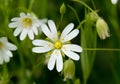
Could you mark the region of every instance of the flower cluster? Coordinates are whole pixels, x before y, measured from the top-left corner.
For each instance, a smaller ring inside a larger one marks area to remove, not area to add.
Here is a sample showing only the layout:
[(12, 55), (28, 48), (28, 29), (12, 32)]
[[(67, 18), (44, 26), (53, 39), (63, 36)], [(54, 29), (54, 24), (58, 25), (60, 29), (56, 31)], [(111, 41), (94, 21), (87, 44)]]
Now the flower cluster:
[[(76, 37), (79, 33), (79, 31), (78, 29), (74, 29), (74, 25), (75, 24), (71, 23), (66, 26), (61, 34), (62, 35), (58, 35), (57, 29), (55, 24), (53, 20), (48, 20), (48, 21), (44, 19), (42, 20), (40, 20), (36, 17), (29, 13), (27, 13), (27, 15), (24, 13), (20, 13), (20, 17), (16, 17), (10, 20), (12, 21), (9, 25), (10, 28), (17, 28), (14, 31), (13, 35), (16, 36), (18, 36), (20, 33), (20, 40), (24, 40), (27, 36), (28, 34), (29, 39), (34, 41), (32, 41), (32, 42), (35, 47), (32, 48), (32, 52), (37, 53), (43, 53), (48, 52), (52, 54), (49, 56), (49, 60), (47, 66), (49, 70), (53, 70), (53, 69), (56, 63), (56, 66), (58, 72), (59, 72), (63, 70), (63, 66), (64, 62), (63, 60), (65, 56), (65, 55), (69, 58), (75, 60), (79, 60), (80, 58), (80, 57), (77, 53), (80, 52), (82, 52), (82, 48), (78, 45), (74, 44), (70, 44), (70, 40), (71, 40)], [(38, 36), (39, 30), (43, 30), (41, 31), (48, 37), (49, 41), (47, 40), (38, 39), (34, 39), (34, 34)], [(10, 47), (13, 50), (17, 49), (15, 47), (14, 49)], [(5, 58), (5, 61), (7, 61), (9, 60)], [(11, 53), (9, 57), (12, 56)], [(47, 25), (46, 23), (47, 21)], [(76, 53), (74, 52), (78, 52)]]

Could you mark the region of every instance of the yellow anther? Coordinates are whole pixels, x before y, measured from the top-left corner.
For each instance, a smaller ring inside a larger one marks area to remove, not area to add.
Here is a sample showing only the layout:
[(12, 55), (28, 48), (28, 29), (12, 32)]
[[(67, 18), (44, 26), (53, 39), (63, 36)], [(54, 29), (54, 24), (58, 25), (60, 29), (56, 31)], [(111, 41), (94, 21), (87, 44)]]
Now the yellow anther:
[(54, 43), (54, 48), (56, 49), (60, 49), (62, 46), (62, 42), (58, 41)]
[(63, 49), (66, 50), (66, 47), (64, 45)]
[(0, 41), (0, 48), (4, 47), (3, 46), (3, 45)]
[(66, 43), (70, 44), (72, 42), (69, 41)]
[(49, 38), (46, 38), (46, 40), (49, 40)]
[(51, 54), (49, 51), (46, 55), (46, 56), (50, 56)]
[(61, 33), (60, 32), (59, 30), (57, 33), (59, 37)]
[(58, 53), (56, 50), (55, 54), (57, 55)]
[(63, 52), (61, 53), (64, 58), (65, 56), (65, 54)]
[(52, 44), (48, 44), (49, 48), (51, 45)]
[(28, 27), (32, 26), (32, 20), (29, 18), (23, 18), (22, 20), (22, 24), (24, 28), (28, 28)]
[(65, 38), (60, 39), (63, 41), (64, 39)]

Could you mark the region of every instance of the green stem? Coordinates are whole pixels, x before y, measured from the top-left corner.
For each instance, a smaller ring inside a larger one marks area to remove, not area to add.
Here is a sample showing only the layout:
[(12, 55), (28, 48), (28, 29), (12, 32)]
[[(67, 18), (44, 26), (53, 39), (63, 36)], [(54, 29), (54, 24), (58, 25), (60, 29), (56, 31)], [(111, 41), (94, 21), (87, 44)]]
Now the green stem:
[(81, 4), (87, 8), (97, 16), (98, 16), (96, 12), (85, 3), (83, 1), (79, 0), (73, 0), (71, 1), (77, 2)]
[(33, 6), (35, 0), (31, 0), (28, 8), (28, 11), (31, 11), (32, 10), (32, 6)]
[(88, 51), (120, 51), (120, 49), (115, 49), (117, 48), (113, 49), (115, 48), (83, 48), (83, 50)]
[(78, 25), (77, 29), (81, 28), (81, 27), (85, 22), (85, 20), (84, 20)]
[(61, 14), (61, 17), (59, 22), (57, 26), (57, 29), (59, 29), (59, 26), (62, 22), (63, 18), (63, 14)]
[(74, 13), (76, 17), (78, 22), (80, 23), (80, 20), (76, 11), (72, 6), (68, 5), (67, 5)]
[(94, 9), (96, 10), (96, 8), (95, 4), (93, 0), (91, 0), (92, 4)]
[(9, 75), (6, 63), (3, 63), (2, 68), (2, 81), (1, 79), (2, 83), (3, 84), (8, 84), (9, 79)]

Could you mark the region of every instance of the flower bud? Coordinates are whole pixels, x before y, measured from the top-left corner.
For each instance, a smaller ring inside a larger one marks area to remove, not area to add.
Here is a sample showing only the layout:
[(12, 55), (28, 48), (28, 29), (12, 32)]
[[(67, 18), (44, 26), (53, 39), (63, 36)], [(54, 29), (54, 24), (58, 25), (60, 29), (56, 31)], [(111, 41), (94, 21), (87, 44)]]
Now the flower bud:
[(75, 65), (73, 61), (69, 59), (68, 61), (67, 59), (64, 63), (64, 67), (63, 71), (64, 75), (64, 80), (69, 79), (73, 79), (75, 72)]
[(60, 8), (60, 13), (61, 15), (65, 14), (66, 10), (66, 7), (64, 3), (63, 3)]
[(110, 37), (109, 32), (109, 28), (107, 24), (102, 18), (98, 18), (97, 22), (96, 23), (96, 29), (98, 34), (101, 40), (102, 38), (103, 40), (107, 38), (108, 37)]
[(99, 17), (96, 12), (91, 12), (87, 14), (86, 17), (87, 18), (91, 19), (90, 20), (90, 21), (95, 22), (96, 22)]

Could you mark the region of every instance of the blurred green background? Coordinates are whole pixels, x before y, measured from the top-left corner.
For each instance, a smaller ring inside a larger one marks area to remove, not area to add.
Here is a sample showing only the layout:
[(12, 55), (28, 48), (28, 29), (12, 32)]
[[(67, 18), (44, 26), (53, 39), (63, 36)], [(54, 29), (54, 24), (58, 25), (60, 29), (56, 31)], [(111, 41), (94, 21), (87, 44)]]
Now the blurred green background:
[[(81, 0), (84, 2), (89, 5), (89, 6), (95, 10), (99, 10), (98, 11), (99, 16), (103, 18), (107, 23), (109, 27), (110, 31), (110, 37), (104, 40), (100, 40), (100, 39), (97, 35), (97, 48), (109, 48), (120, 49), (120, 0), (115, 4), (112, 3), (111, 0)], [(90, 75), (88, 79), (87, 84), (120, 84), (120, 51), (96, 51), (96, 54), (92, 69)], [(75, 27), (78, 27), (78, 23), (76, 18), (72, 10), (67, 6), (68, 4), (75, 8), (75, 10), (76, 10), (80, 20), (82, 21), (83, 20), (85, 16), (84, 7), (83, 5), (79, 5), (76, 3), (71, 2), (71, 0), (33, 0), (34, 2), (32, 6), (30, 11), (34, 12), (37, 16), (39, 19), (46, 18), (54, 20), (57, 24), (59, 23), (61, 16), (59, 11), (60, 7), (64, 1), (67, 8), (66, 12), (60, 25), (59, 28), (60, 32), (64, 27), (71, 22), (75, 23)], [(49, 71), (46, 66), (43, 66), (43, 62), (41, 62), (44, 57), (40, 57), (40, 54), (30, 54), (24, 51), (26, 49), (30, 52), (29, 47), (28, 47), (24, 49), (25, 44), (23, 41), (21, 44), (23, 49), (22, 53), (24, 53), (24, 60), (26, 61), (25, 65), (27, 74), (31, 73), (32, 68), (30, 68), (35, 66), (33, 65), (38, 63), (37, 69), (35, 69), (32, 73), (32, 74), (31, 78), (28, 78), (29, 82), (29, 83), (26, 84), (72, 84), (72, 82), (64, 82), (63, 79), (64, 77), (54, 69), (53, 71)], [(10, 40), (11, 39), (4, 29), (9, 27), (7, 25), (11, 18), (18, 16), (20, 12), (27, 12), (26, 10), (28, 9), (30, 5), (32, 0), (0, 0), (0, 36), (8, 36)], [(19, 76), (17, 75), (21, 73), (19, 70), (20, 66), (20, 62), (16, 52), (15, 51), (14, 56), (11, 60), (7, 65), (8, 67), (8, 71), (10, 75), (10, 83), (7, 84), (25, 84), (19, 81), (25, 80), (19, 75)], [(80, 61), (76, 62), (75, 61), (76, 67), (76, 78), (78, 78), (81, 80), (81, 84), (83, 83), (83, 75), (81, 67)], [(34, 60), (32, 65), (31, 59), (28, 59), (29, 54), (34, 56), (32, 60)], [(80, 41), (79, 41), (75, 39), (72, 41), (75, 42), (79, 44)], [(76, 38), (80, 39), (80, 35)], [(0, 69), (3, 68), (1, 64)], [(8, 18), (7, 20), (6, 22), (6, 18)]]

